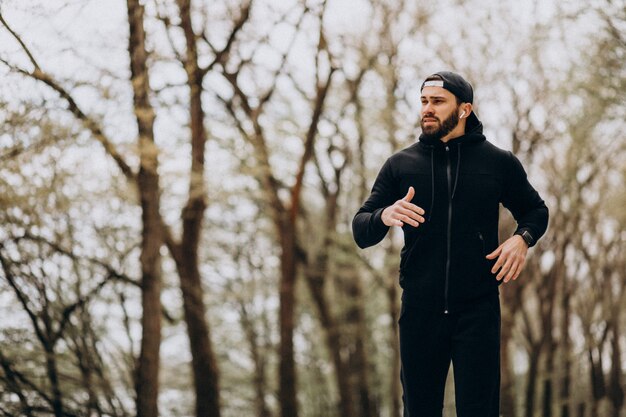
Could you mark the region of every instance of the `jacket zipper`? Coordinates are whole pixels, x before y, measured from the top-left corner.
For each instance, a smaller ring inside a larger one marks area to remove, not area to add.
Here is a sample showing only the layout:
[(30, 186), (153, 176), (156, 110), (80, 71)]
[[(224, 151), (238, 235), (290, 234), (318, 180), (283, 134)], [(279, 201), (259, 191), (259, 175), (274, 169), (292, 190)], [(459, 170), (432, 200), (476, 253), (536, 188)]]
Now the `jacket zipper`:
[(444, 315), (449, 313), (448, 301), (449, 281), (451, 249), (451, 232), (452, 210), (452, 176), (450, 158), (450, 150), (449, 146), (445, 146), (446, 154), (446, 161), (448, 189), (448, 212), (447, 235), (447, 253), (446, 262), (445, 283), (444, 306)]

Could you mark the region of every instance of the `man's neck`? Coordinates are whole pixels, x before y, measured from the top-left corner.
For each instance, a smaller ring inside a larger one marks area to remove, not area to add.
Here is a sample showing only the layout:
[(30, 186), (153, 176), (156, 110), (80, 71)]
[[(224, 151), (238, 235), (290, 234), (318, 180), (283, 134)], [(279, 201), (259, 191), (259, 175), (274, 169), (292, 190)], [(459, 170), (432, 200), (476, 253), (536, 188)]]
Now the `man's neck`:
[(445, 136), (440, 139), (443, 143), (446, 143), (451, 140), (463, 136), (465, 133), (465, 126), (463, 125), (461, 129), (459, 129), (460, 125), (460, 123), (456, 128)]

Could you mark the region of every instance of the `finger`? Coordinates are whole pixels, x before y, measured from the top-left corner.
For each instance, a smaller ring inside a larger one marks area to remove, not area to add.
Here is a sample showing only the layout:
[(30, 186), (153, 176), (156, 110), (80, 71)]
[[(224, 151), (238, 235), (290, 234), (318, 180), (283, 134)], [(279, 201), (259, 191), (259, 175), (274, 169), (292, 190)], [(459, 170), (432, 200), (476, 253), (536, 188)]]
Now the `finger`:
[(511, 266), (510, 270), (505, 278), (505, 282), (508, 282), (517, 278), (517, 275), (519, 275), (521, 263), (519, 260), (516, 260)]
[(411, 210), (402, 208), (399, 208), (398, 213), (410, 217), (410, 218), (420, 222), (420, 223), (424, 223), (424, 218), (415, 212)]
[[(491, 260), (494, 259), (499, 256), (502, 250), (502, 246), (500, 246), (497, 248), (491, 253), (487, 255), (486, 254), (486, 258)], [(492, 272), (496, 272), (494, 271), (492, 270)]]
[(493, 266), (491, 270), (491, 273), (494, 274), (499, 270), (500, 270), (503, 265), (505, 261), (504, 257), (500, 255), (499, 255), (497, 260), (495, 264)]
[(521, 260), (518, 256), (509, 254), (508, 258), (503, 267), (501, 271), (502, 277), (505, 283), (511, 280), (519, 268)]
[(400, 215), (399, 219), (404, 223), (408, 224), (415, 227), (417, 227), (421, 224), (419, 222), (413, 219), (407, 215)]
[(393, 226), (403, 227), (405, 223), (409, 223), (409, 219), (405, 216), (399, 213), (397, 208), (395, 208), (391, 214), (390, 216), (392, 225)]
[(522, 265), (521, 263), (517, 265), (515, 270), (511, 275), (510, 281), (511, 280), (516, 280), (520, 274), (522, 269)]
[(517, 270), (518, 268), (518, 262), (512, 262), (507, 267), (507, 271), (504, 277), (503, 276), (503, 281), (506, 283), (510, 281)]
[(412, 200), (415, 193), (415, 191), (413, 187), (411, 185), (408, 190), (407, 195), (401, 200), (408, 202), (409, 202)]
[(512, 262), (511, 264), (510, 279), (516, 279), (519, 274), (524, 267), (526, 259), (525, 255), (517, 252), (510, 256)]
[(401, 200), (399, 201), (401, 202), (400, 206), (404, 208), (412, 211), (417, 213), (421, 215), (424, 215), (425, 213), (424, 209), (414, 204), (406, 202), (407, 201)]
[(515, 280), (516, 280), (523, 270), (525, 265), (525, 257), (518, 265), (518, 267), (512, 279)]
[[(506, 277), (510, 270), (512, 266), (513, 262), (511, 258), (507, 257), (504, 261), (502, 266), (496, 278), (499, 280), (501, 280)], [(504, 257), (502, 256), (499, 258), (501, 259)]]
[(499, 281), (501, 281), (506, 270), (505, 269), (504, 264), (499, 270), (496, 276), (496, 279)]

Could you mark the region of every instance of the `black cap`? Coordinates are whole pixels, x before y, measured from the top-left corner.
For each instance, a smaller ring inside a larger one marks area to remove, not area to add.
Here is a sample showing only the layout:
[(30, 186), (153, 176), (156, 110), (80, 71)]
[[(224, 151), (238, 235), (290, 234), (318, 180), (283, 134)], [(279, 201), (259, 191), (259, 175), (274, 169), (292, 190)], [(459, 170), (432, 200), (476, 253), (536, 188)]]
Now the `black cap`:
[(473, 103), (473, 89), (470, 83), (466, 81), (463, 77), (458, 74), (448, 71), (439, 71), (426, 79), (436, 76), (440, 77), (442, 80), (434, 80), (424, 81), (421, 87), (420, 92), (426, 86), (436, 86), (441, 87), (451, 92), (458, 98), (460, 102)]

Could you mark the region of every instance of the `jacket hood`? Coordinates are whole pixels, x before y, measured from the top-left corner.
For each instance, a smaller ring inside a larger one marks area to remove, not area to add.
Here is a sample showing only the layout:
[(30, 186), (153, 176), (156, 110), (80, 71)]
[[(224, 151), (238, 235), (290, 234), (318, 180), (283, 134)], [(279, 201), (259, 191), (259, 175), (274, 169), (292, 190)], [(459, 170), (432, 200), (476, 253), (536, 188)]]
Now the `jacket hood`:
[[(473, 143), (485, 141), (486, 139), (483, 133), (483, 126), (473, 110), (467, 119), (466, 128), (466, 133), (459, 137), (452, 139), (448, 142), (450, 144)], [(425, 135), (422, 133), (419, 138), (419, 143), (428, 147), (432, 147), (445, 146), (446, 144), (439, 139), (435, 139)]]

